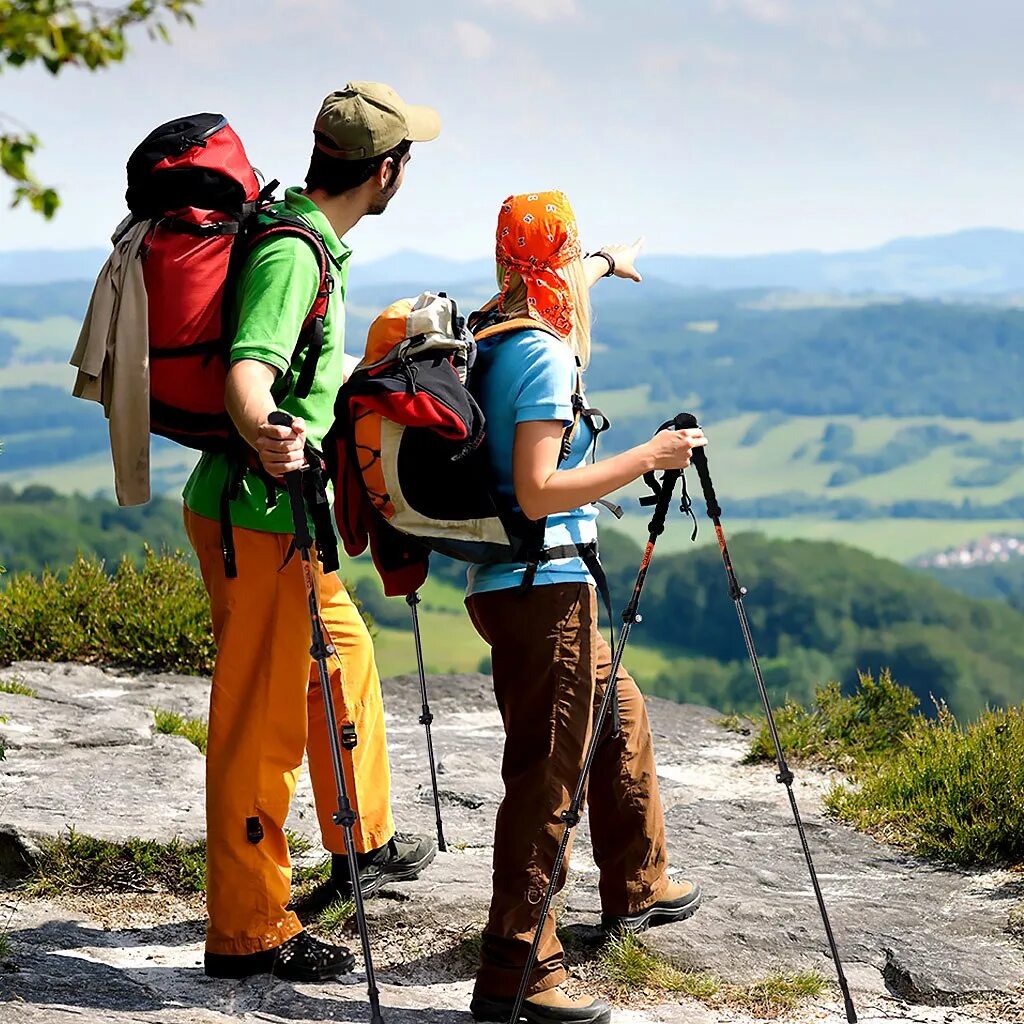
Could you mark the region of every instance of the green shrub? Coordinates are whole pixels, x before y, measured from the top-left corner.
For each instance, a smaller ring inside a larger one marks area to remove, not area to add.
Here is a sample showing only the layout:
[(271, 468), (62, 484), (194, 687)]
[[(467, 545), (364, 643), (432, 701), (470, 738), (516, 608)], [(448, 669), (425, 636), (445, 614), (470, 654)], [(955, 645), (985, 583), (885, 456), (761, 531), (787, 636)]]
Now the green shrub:
[(212, 671), (215, 649), (210, 622), (208, 600), (201, 579), (182, 554), (158, 555), (148, 549), (141, 570), (126, 558), (109, 577), (99, 559), (78, 558), (61, 576), (46, 570), (39, 578), (27, 574), (15, 575), (0, 596), (0, 663), (28, 660), (121, 664), (152, 670), (203, 673)]
[(918, 853), (960, 865), (1024, 864), (1024, 706), (1001, 711), (989, 711), (974, 723), (962, 727), (944, 706), (935, 720), (917, 718), (897, 749), (875, 759), (868, 769), (855, 774), (854, 785), (836, 787), (826, 797), (826, 807), (840, 819)]
[[(911, 691), (895, 682), (887, 669), (876, 678), (867, 673), (860, 673), (858, 686), (852, 695), (844, 696), (838, 683), (832, 682), (817, 688), (812, 709), (789, 701), (774, 715), (785, 757), (810, 762), (829, 763), (846, 769), (900, 746), (904, 736), (920, 720), (918, 699)], [(775, 760), (775, 751), (769, 731), (765, 723), (753, 742), (747, 762)]]
[[(43, 572), (38, 578), (29, 574), (16, 574), (0, 595), (0, 664), (23, 660), (56, 661), (120, 665), (159, 671), (205, 674), (212, 672), (216, 651), (211, 624), (208, 598), (201, 578), (184, 553), (158, 554), (147, 548), (141, 569), (125, 556), (112, 576), (107, 574), (102, 560), (80, 556), (64, 573)], [(373, 621), (353, 594), (353, 601), (373, 633)]]

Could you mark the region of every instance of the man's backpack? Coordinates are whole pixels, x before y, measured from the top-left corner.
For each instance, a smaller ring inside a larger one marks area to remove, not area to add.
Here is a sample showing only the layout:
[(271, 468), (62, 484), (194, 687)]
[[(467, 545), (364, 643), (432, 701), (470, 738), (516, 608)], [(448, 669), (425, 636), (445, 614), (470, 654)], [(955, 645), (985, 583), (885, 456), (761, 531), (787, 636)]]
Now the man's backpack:
[(333, 283), (326, 246), (318, 233), (298, 217), (289, 217), (269, 208), (276, 181), (263, 188), (240, 140), (223, 115), (203, 113), (171, 121), (155, 129), (132, 154), (128, 162), (127, 201), (133, 223), (148, 221), (151, 225), (140, 250), (148, 304), (151, 431), (192, 448), (216, 452), (237, 451), (240, 444), (224, 405), (224, 391), (234, 325), (232, 289), (246, 257), (255, 245), (272, 236), (286, 234), (303, 239), (315, 254), (321, 272), (317, 297), (304, 322), (295, 350), (307, 349), (297, 385), (300, 398), (308, 395), (323, 344), (323, 324)]
[[(355, 557), (369, 545), (387, 596), (412, 594), (425, 580), (431, 550), (471, 564), (526, 563), (534, 567), (549, 559), (581, 555), (602, 587), (604, 578), (593, 546), (544, 549), (545, 520), (533, 521), (496, 493), (484, 441), (485, 419), (471, 389), (476, 346), (453, 300), (440, 292), (392, 303), (371, 325), (364, 356), (338, 394), (335, 424), (324, 445), (335, 482), (335, 517), (346, 552)], [(488, 335), (538, 325), (533, 321), (488, 324)], [(591, 414), (579, 400), (562, 449), (565, 453), (580, 416)]]

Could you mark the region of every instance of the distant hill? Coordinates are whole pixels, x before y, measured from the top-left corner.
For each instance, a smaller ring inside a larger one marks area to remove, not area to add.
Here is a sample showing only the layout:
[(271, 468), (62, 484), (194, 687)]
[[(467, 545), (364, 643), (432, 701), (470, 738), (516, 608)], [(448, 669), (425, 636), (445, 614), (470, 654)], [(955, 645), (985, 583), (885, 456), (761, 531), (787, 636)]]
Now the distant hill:
[[(961, 718), (972, 718), (987, 705), (1008, 705), (1022, 699), (1019, 668), (1024, 658), (1024, 614), (1007, 603), (966, 598), (913, 570), (844, 545), (806, 541), (773, 541), (757, 535), (739, 533), (729, 541), (742, 582), (749, 588), (747, 609), (772, 697), (780, 702), (787, 696), (806, 702), (816, 685), (832, 677), (852, 687), (858, 669), (876, 671), (886, 666), (930, 708), (932, 695), (947, 701)], [(718, 706), (748, 711), (756, 708), (757, 698), (716, 545), (678, 552), (660, 550), (644, 593), (643, 622), (630, 643), (630, 661), (651, 691), (684, 702), (716, 700)], [(0, 483), (0, 562), (14, 572), (66, 567), (78, 552), (100, 555), (111, 569), (124, 553), (138, 560), (145, 541), (157, 549), (186, 548), (178, 499), (158, 498), (146, 506), (122, 510), (106, 499), (61, 495), (46, 487), (13, 488)], [(402, 600), (384, 600), (374, 574), (364, 558), (359, 564), (346, 560), (342, 574), (357, 581), (358, 593), (385, 632), (380, 641), (388, 658), (397, 643), (408, 653), (407, 610)], [(617, 608), (631, 591), (641, 554), (640, 546), (614, 529), (602, 529), (602, 555)], [(424, 598), (426, 610), (446, 608), (467, 625), (460, 605), (466, 565), (435, 556)], [(433, 620), (450, 628), (456, 619)]]
[[(961, 596), (914, 570), (843, 545), (808, 541), (773, 541), (754, 534), (740, 534), (729, 543), (738, 571), (749, 592), (745, 604), (769, 687), (777, 698), (784, 694), (804, 701), (816, 681), (833, 678), (852, 686), (858, 670), (877, 672), (886, 666), (930, 708), (932, 697), (947, 702), (956, 714), (972, 718), (988, 704), (1005, 706), (1022, 700), (1020, 667), (1024, 652), (1024, 614), (1007, 604)], [(686, 552), (661, 554), (644, 595), (643, 640), (673, 654), (705, 659), (704, 664), (675, 665), (653, 685), (653, 693), (695, 703), (713, 693), (739, 705), (752, 699), (750, 669), (716, 546), (705, 546)], [(608, 545), (610, 530), (602, 532), (605, 565), (613, 594), (628, 595), (642, 551), (621, 538)]]
[(898, 239), (872, 249), (831, 253), (807, 251), (744, 257), (652, 256), (643, 263), (649, 274), (684, 286), (718, 288), (776, 287), (847, 292), (880, 292), (922, 296), (995, 294), (1016, 291), (1024, 287), (1024, 232), (981, 227), (940, 236)]
[(80, 280), (94, 278), (108, 255), (108, 250), (97, 248), (71, 250), (16, 250), (0, 251), (0, 285), (27, 285)]
[[(771, 287), (815, 291), (894, 293), (924, 297), (946, 295), (973, 296), (1000, 295), (1024, 290), (1024, 232), (993, 228), (975, 228), (944, 235), (896, 239), (880, 246), (863, 250), (832, 252), (811, 250), (747, 256), (646, 255), (642, 267), (647, 276), (685, 287), (723, 289)], [(355, 264), (353, 280), (359, 288), (385, 284), (441, 288), (493, 280), (493, 262), (488, 258), (457, 260), (405, 249), (377, 261)], [(97, 248), (68, 251), (18, 250), (0, 253), (0, 284), (26, 284), (94, 278), (107, 251)]]

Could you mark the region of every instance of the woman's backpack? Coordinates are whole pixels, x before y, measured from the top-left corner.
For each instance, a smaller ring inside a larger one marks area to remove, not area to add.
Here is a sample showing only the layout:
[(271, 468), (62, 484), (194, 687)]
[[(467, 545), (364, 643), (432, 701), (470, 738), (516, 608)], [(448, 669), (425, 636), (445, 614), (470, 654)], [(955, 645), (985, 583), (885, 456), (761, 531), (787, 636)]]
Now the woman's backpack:
[[(324, 444), (335, 485), (335, 519), (346, 550), (351, 557), (362, 553), (369, 545), (387, 596), (410, 594), (424, 582), (431, 550), (465, 562), (484, 564), (510, 562), (536, 565), (548, 559), (580, 554), (597, 567), (596, 550), (544, 549), (545, 520), (531, 520), (496, 492), (484, 443), (487, 424), (472, 391), (476, 345), (453, 301), (443, 293), (424, 293), (415, 299), (405, 299), (391, 305), (371, 324), (365, 354), (339, 393), (335, 409), (335, 424)], [(490, 334), (538, 326), (531, 322), (488, 325)], [(571, 439), (576, 419), (565, 433)]]

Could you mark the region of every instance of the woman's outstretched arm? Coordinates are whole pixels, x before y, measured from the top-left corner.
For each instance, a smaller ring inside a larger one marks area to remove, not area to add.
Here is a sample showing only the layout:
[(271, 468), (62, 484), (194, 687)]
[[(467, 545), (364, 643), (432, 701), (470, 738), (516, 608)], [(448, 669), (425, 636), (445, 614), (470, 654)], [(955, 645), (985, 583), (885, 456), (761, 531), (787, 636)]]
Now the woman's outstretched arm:
[(693, 449), (704, 446), (707, 442), (701, 429), (661, 431), (648, 441), (615, 456), (588, 465), (558, 471), (558, 460), (565, 428), (560, 421), (528, 421), (517, 424), (513, 450), (513, 482), (517, 502), (525, 515), (533, 521), (559, 512), (566, 512), (602, 498), (652, 470), (684, 469), (689, 466)]

